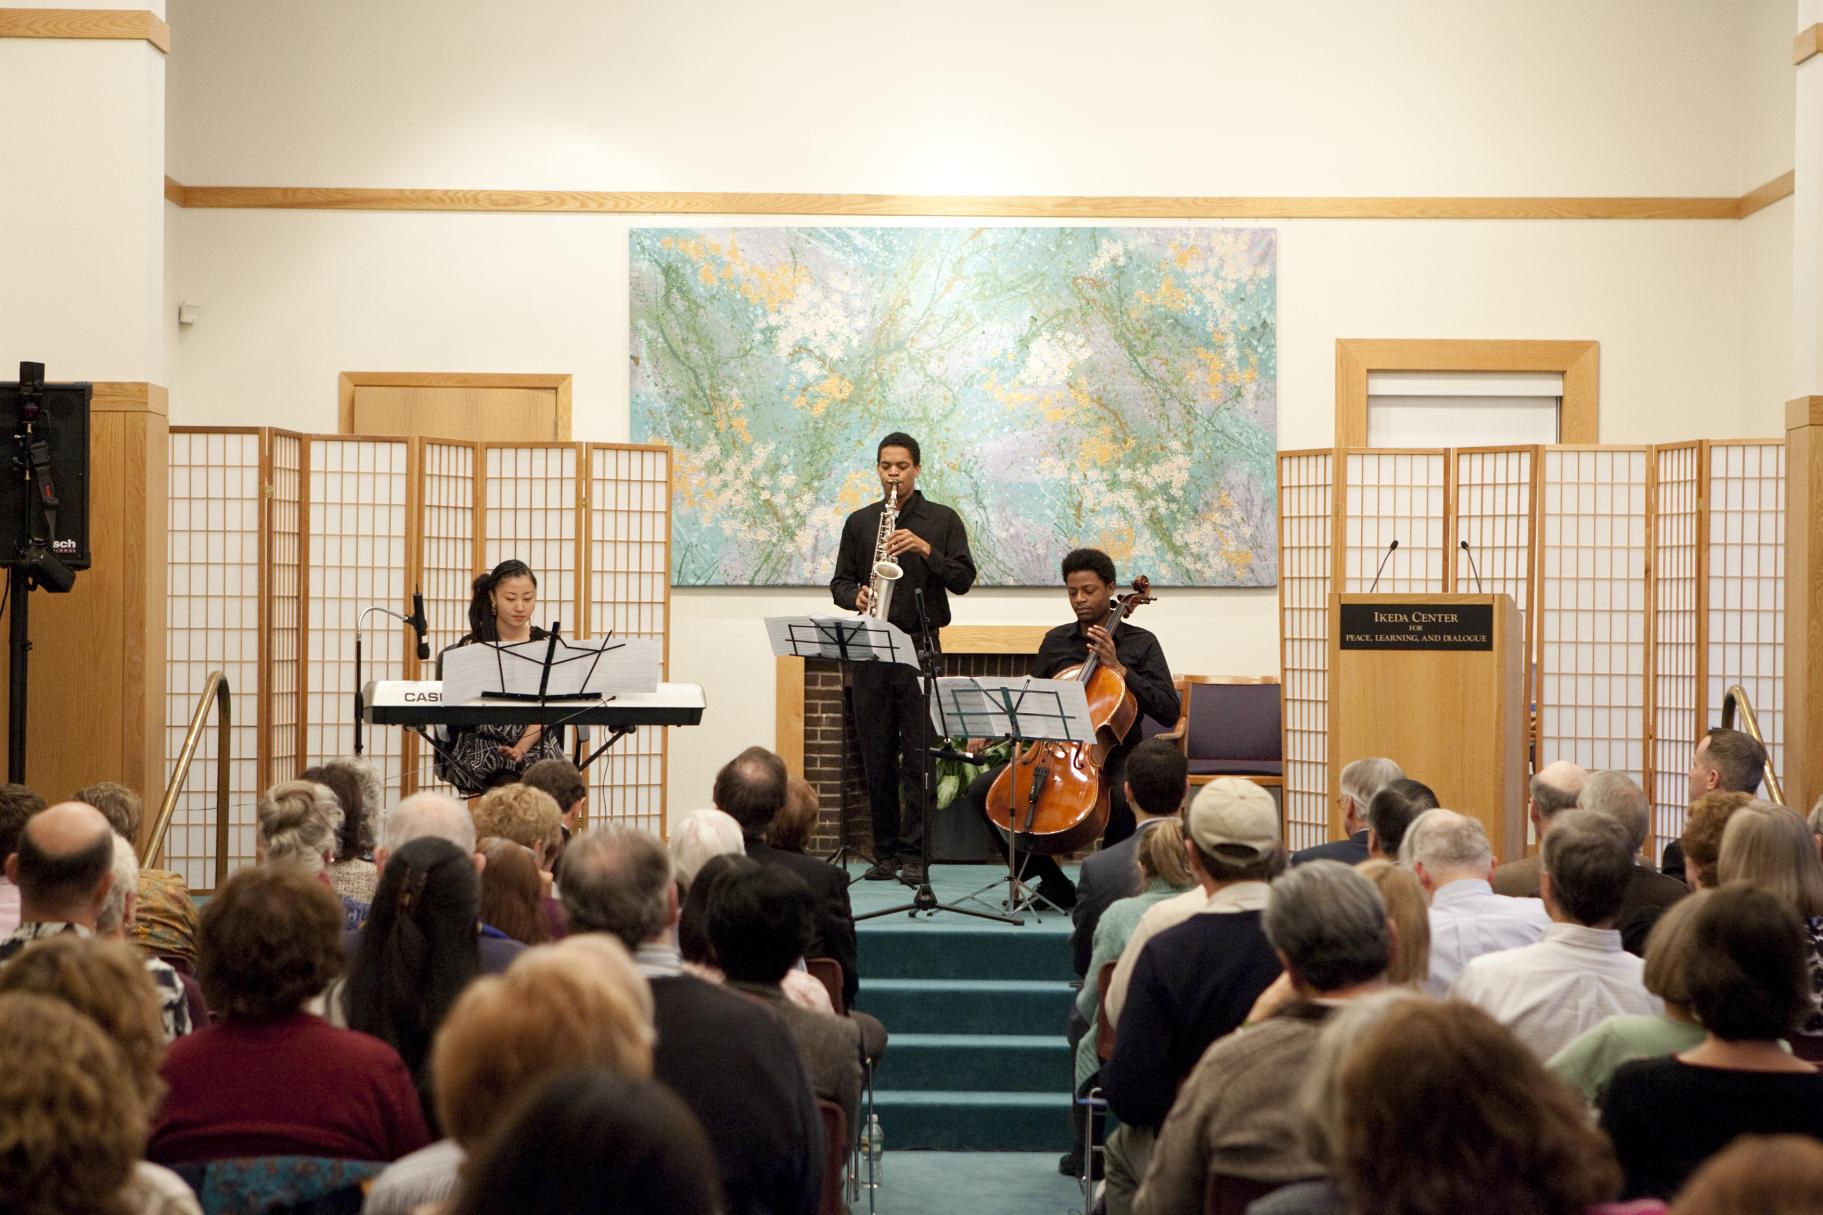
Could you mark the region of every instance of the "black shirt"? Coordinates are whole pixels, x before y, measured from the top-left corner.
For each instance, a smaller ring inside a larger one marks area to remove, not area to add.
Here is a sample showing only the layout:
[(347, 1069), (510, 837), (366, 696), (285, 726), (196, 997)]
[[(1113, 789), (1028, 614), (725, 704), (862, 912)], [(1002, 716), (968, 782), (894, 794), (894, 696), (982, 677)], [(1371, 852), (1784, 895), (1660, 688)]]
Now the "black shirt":
[(1611, 1079), (1601, 1113), (1601, 1128), (1609, 1134), (1626, 1177), (1623, 1197), (1673, 1197), (1697, 1168), (1739, 1135), (1802, 1134), (1823, 1140), (1823, 1073), (1756, 1072), (1696, 1066), (1668, 1057), (1622, 1063)]
[[(1177, 724), (1180, 708), (1173, 678), (1154, 634), (1123, 621), (1113, 631), (1116, 653), (1126, 670), (1125, 685), (1135, 698), (1141, 713), (1120, 745), (1134, 745), (1140, 740), (1142, 719), (1149, 716), (1169, 729)], [(1089, 653), (1088, 642), (1076, 621), (1050, 630), (1043, 639), (1030, 671), (1033, 677), (1050, 678), (1066, 668), (1085, 662)]]
[[(938, 630), (951, 622), (947, 594), (965, 594), (973, 585), (977, 571), (969, 550), (964, 524), (953, 509), (927, 500), (920, 491), (914, 491), (909, 500), (901, 503), (897, 525), (931, 544), (929, 559), (912, 550), (893, 557), (904, 573), (894, 590), (887, 620), (914, 637), (921, 631), (914, 587), (923, 586), (931, 627)], [(852, 512), (845, 521), (830, 589), (836, 605), (854, 611), (859, 590), (870, 582), (879, 527), (885, 504), (884, 499)]]

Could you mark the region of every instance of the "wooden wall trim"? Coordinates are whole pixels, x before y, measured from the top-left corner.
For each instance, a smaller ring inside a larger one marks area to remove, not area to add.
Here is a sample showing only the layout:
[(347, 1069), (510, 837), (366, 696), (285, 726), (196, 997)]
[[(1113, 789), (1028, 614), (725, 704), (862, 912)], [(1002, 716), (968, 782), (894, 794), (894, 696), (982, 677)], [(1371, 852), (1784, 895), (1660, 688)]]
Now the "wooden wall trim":
[(1793, 58), (1794, 67), (1823, 52), (1823, 24), (1813, 24), (1798, 33), (1794, 39)]
[(1035, 654), (1050, 625), (992, 625), (952, 626), (940, 629), (940, 645), (944, 652), (956, 654)]
[(805, 724), (804, 705), (806, 678), (806, 664), (803, 658), (783, 656), (775, 659), (775, 750), (790, 772), (801, 774), (804, 768)]
[(144, 40), (162, 53), (170, 52), (170, 28), (167, 22), (148, 10), (0, 8), (0, 38), (34, 38), (129, 41)]
[(186, 188), (167, 174), (164, 178), (164, 196), (166, 200), (182, 207), (187, 205), (187, 195)]
[(1795, 398), (1787, 402), (1786, 427), (1788, 431), (1807, 426), (1823, 426), (1823, 396), (1812, 395)]
[(1447, 339), (1338, 339), (1336, 345), (1336, 396), (1335, 445), (1344, 448), (1367, 448), (1367, 377), (1374, 372), (1404, 371), (1481, 372), (1544, 372), (1564, 375), (1559, 442), (1566, 445), (1599, 443), (1599, 343), (1592, 341), (1551, 341)]
[(211, 209), (289, 209), (383, 211), (580, 213), (631, 215), (757, 215), (1067, 218), (1112, 219), (1234, 219), (1724, 220), (1741, 218), (1747, 196), (1695, 197), (1575, 197), (1117, 196), (994, 196), (808, 193), (390, 189), (288, 187), (187, 186), (171, 182), (166, 195), (185, 207)]
[(92, 383), (91, 412), (117, 412), (150, 413), (168, 418), (168, 390), (163, 386), (154, 383), (139, 381), (97, 381)]
[(1795, 194), (1795, 171), (1787, 171), (1743, 195), (1741, 200), (1740, 217), (1745, 218)]

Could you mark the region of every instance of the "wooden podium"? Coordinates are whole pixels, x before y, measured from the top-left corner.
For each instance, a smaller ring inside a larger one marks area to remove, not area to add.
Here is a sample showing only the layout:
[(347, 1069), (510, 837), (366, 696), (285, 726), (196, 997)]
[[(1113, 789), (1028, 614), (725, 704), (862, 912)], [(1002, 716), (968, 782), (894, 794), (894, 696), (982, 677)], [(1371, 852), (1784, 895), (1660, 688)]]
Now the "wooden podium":
[[(1409, 777), (1432, 787), (1442, 805), (1475, 818), (1483, 824), (1499, 862), (1525, 855), (1526, 766), (1520, 618), (1513, 599), (1505, 594), (1348, 594), (1330, 596), (1329, 751), (1332, 793), (1339, 795), (1339, 773), (1348, 762), (1368, 756), (1386, 756), (1398, 762)], [(1344, 836), (1340, 815), (1332, 797), (1331, 838)]]

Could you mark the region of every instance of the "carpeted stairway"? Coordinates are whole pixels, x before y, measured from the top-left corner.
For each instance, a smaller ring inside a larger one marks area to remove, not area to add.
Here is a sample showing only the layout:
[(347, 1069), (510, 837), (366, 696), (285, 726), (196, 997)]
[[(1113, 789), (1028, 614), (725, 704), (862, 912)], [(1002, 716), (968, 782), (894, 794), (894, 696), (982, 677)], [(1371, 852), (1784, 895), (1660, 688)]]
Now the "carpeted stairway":
[[(1074, 995), (1068, 947), (1069, 917), (1051, 913), (1014, 927), (947, 912), (914, 919), (900, 913), (859, 924), (861, 978), (857, 1006), (882, 1019), (892, 1041), (876, 1076), (876, 1101), (888, 1152), (910, 1149), (1058, 1152), (1067, 1146), (1071, 1064), (1063, 1027)], [(991, 868), (942, 865), (933, 876), (940, 901), (955, 902), (993, 877)], [(909, 888), (861, 881), (850, 888), (856, 914), (909, 901)]]

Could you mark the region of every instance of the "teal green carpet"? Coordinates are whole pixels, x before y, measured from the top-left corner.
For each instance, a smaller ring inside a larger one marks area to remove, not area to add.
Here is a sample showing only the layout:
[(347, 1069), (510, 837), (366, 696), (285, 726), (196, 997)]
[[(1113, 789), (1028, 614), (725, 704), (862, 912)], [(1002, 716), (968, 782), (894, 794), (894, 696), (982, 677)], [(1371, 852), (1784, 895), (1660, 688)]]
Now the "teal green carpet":
[[(882, 1166), (882, 1186), (875, 1195), (877, 1215), (1068, 1215), (1082, 1210), (1082, 1197), (1077, 1183), (1056, 1173), (1056, 1153), (895, 1151), (889, 1133), (887, 1157)], [(867, 1215), (866, 1192), (858, 1204), (850, 1204), (854, 1215)]]
[[(1054, 912), (1025, 913), (1020, 924), (1002, 924), (949, 911), (912, 915), (898, 913), (859, 923), (860, 986), (856, 1006), (882, 1019), (892, 1039), (875, 1077), (876, 1103), (889, 1152), (1044, 1153), (1008, 1156), (1033, 1184), (1056, 1181), (1073, 1191), (1075, 1187), (1055, 1174), (1056, 1156), (1068, 1148), (1071, 1064), (1064, 1028), (1074, 995), (1068, 947), (1070, 918)], [(980, 910), (998, 908), (1004, 884), (969, 902), (967, 896), (1005, 871), (993, 867), (956, 865), (933, 870), (933, 886), (939, 901)], [(912, 890), (900, 884), (862, 881), (849, 887), (856, 915), (911, 902)], [(1032, 1192), (1029, 1186), (1006, 1189), (1010, 1197)]]

